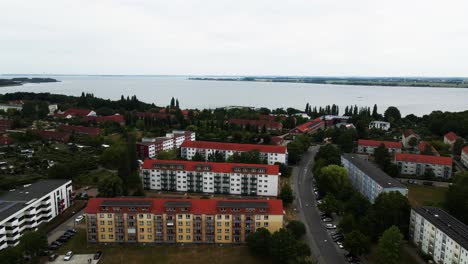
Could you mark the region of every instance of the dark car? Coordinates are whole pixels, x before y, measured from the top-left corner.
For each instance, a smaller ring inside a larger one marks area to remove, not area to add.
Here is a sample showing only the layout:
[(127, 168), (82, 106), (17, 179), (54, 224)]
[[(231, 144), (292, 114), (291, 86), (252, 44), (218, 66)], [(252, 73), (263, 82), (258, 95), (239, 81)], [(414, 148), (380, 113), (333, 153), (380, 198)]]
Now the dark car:
[(43, 250), (39, 252), (38, 255), (41, 256), (47, 256), (51, 253), (53, 253), (49, 250)]
[(74, 233), (70, 233), (66, 232), (67, 233), (64, 233), (63, 237), (67, 237), (69, 239), (74, 236)]
[(77, 230), (76, 232), (76, 229), (69, 229), (65, 232), (70, 233), (76, 234)]
[(51, 243), (55, 245), (56, 245), (60, 247), (63, 243), (57, 240)]
[(332, 239), (334, 242), (343, 241), (344, 238), (342, 237), (336, 237)]
[(48, 248), (50, 250), (56, 250), (60, 247), (59, 246), (55, 244), (51, 244)]
[(96, 260), (100, 259), (102, 255), (102, 251), (97, 251), (94, 255), (94, 260)]
[(68, 241), (69, 239), (69, 237), (67, 236), (62, 236), (56, 240), (59, 240), (57, 241), (64, 243)]
[(58, 257), (59, 255), (55, 253), (49, 256), (49, 262), (55, 261)]

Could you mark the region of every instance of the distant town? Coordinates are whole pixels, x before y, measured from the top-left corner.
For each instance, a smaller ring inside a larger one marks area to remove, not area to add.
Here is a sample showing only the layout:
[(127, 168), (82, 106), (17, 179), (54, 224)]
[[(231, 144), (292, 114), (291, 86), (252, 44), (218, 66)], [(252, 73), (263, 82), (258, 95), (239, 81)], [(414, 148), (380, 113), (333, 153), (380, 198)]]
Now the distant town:
[[(367, 106), (349, 105), (343, 109), (336, 105), (319, 106), (307, 103), (303, 109), (234, 106), (211, 109), (187, 109), (179, 98), (173, 98), (165, 105), (144, 102), (135, 96), (123, 96), (118, 100), (103, 99), (84, 92), (79, 96), (45, 93), (17, 92), (0, 95), (0, 263), (152, 263), (159, 259), (163, 263), (177, 263), (183, 259), (193, 259), (195, 263), (211, 263), (215, 259), (222, 263), (380, 263), (382, 259), (391, 259), (395, 263), (467, 263), (468, 256), (468, 112), (433, 112), (424, 116), (402, 115), (397, 107), (391, 106), (381, 110), (377, 104)], [(386, 79), (278, 78), (249, 77), (240, 79), (190, 78), (196, 80), (272, 81), (365, 85), (468, 87), (466, 79), (432, 79), (390, 78)], [(54, 82), (58, 80), (46, 78), (15, 78), (2, 83)]]

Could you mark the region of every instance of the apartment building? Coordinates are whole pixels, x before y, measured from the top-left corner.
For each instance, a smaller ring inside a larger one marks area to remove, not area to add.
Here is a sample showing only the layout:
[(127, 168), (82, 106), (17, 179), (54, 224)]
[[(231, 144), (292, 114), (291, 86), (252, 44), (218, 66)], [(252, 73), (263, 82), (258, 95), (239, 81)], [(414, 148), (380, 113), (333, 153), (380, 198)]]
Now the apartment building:
[(398, 167), (400, 173), (407, 175), (415, 175), (419, 176), (424, 175), (429, 168), (432, 169), (436, 177), (446, 178), (450, 178), (452, 174), (452, 158), (448, 157), (437, 156), (416, 154), (397, 153), (394, 158), (394, 162)]
[(196, 132), (174, 130), (170, 133), (167, 133), (165, 137), (147, 138), (142, 138), (142, 141), (136, 144), (137, 150), (137, 156), (141, 159), (155, 158), (157, 154), (161, 151), (166, 151), (175, 149), (180, 147), (184, 141), (196, 141)]
[(383, 144), (387, 149), (390, 154), (400, 153), (402, 149), (402, 145), (401, 142), (385, 141), (371, 140), (359, 139), (358, 142), (358, 148), (357, 152), (366, 154), (373, 155), (376, 148)]
[(463, 264), (468, 263), (468, 226), (467, 226), (440, 208), (430, 207), (414, 207), (411, 211), (409, 230), (409, 237), (412, 242), (419, 247), (422, 252), (432, 257), (435, 263), (448, 264)]
[(466, 146), (462, 149), (461, 154), (461, 162), (467, 169), (468, 167), (468, 146)]
[(19, 188), (3, 193), (0, 197), (0, 250), (4, 249), (10, 246), (15, 246), (19, 243), (19, 239), (27, 230), (36, 230), (39, 225), (49, 221), (55, 217), (71, 205), (72, 199), (72, 180), (41, 180), (31, 184), (27, 184)]
[(375, 200), (381, 193), (396, 191), (401, 193), (402, 195), (407, 196), (408, 190), (403, 184), (388, 175), (375, 165), (367, 160), (367, 156), (352, 154), (342, 154), (341, 159), (342, 165), (346, 168), (350, 181), (354, 188), (364, 196), (373, 204)]
[(266, 228), (272, 233), (283, 227), (283, 206), (281, 200), (253, 200), (199, 199), (167, 199), (145, 198), (94, 198), (89, 200), (85, 211), (87, 219), (87, 236), (88, 242), (103, 243), (120, 243), (124, 242), (133, 243), (220, 243), (224, 244), (235, 243), (243, 243), (248, 235), (255, 232), (259, 228)]
[(377, 129), (385, 131), (387, 131), (389, 130), (391, 125), (390, 122), (380, 121), (371, 121), (369, 124), (368, 128), (371, 129)]
[(231, 163), (203, 162), (172, 160), (154, 160), (146, 159), (143, 165), (140, 174), (145, 189), (154, 190), (186, 192), (221, 193), (226, 194), (245, 195), (274, 196), (278, 196), (278, 187), (279, 169), (278, 165), (249, 164)]
[(191, 160), (197, 152), (201, 154), (207, 161), (209, 156), (217, 152), (222, 154), (226, 160), (235, 153), (247, 152), (257, 150), (260, 154), (260, 158), (266, 160), (269, 164), (273, 164), (278, 163), (287, 164), (287, 146), (264, 145), (248, 144), (227, 143), (219, 142), (197, 141), (185, 141), (181, 146), (181, 156), (186, 159)]

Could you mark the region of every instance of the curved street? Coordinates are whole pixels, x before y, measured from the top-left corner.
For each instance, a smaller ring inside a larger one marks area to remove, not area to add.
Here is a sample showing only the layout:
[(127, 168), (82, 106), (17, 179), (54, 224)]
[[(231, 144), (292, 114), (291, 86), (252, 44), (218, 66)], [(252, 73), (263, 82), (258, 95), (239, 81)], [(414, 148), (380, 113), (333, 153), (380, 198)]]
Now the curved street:
[(303, 156), (299, 164), (293, 169), (292, 178), (293, 183), (292, 186), (296, 198), (293, 205), (296, 209), (300, 220), (303, 221), (307, 229), (307, 240), (318, 263), (323, 264), (334, 264), (347, 263), (342, 253), (331, 239), (323, 224), (316, 206), (315, 196), (313, 190), (313, 177), (311, 169), (314, 163), (314, 158), (320, 146), (312, 146)]

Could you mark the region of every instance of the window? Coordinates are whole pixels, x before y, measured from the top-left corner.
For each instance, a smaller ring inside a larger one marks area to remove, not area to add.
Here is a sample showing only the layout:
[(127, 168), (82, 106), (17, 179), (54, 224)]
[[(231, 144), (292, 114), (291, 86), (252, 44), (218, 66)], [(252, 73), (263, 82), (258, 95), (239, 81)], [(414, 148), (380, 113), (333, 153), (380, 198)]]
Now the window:
[(261, 218), (261, 216), (260, 215), (256, 215), (256, 220), (260, 220)]
[(152, 235), (148, 235), (148, 237), (147, 235), (148, 239), (152, 239)]
[(230, 218), (230, 216), (229, 215), (225, 215), (225, 220), (229, 220)]
[(217, 236), (217, 240), (221, 240), (221, 236)]
[(113, 228), (108, 228), (108, 232), (113, 232)]
[(229, 222), (225, 222), (225, 226), (229, 226), (230, 223)]
[(100, 225), (104, 225), (106, 223), (104, 221), (100, 221)]
[(108, 221), (108, 225), (112, 225), (112, 221)]
[(230, 238), (230, 236), (225, 236), (225, 240), (229, 240)]
[(222, 223), (221, 222), (217, 222), (217, 226), (222, 226)]
[(269, 218), (268, 214), (267, 216), (266, 214), (264, 217), (264, 220), (268, 220)]
[(268, 222), (264, 222), (264, 227), (268, 227), (269, 222), (268, 224)]
[(105, 228), (100, 228), (100, 232), (105, 232)]
[(101, 239), (105, 239), (105, 235), (103, 234), (101, 234)]
[(147, 232), (150, 233), (152, 232), (152, 228), (147, 228)]
[(186, 233), (190, 233), (191, 231), (191, 229), (190, 228), (186, 228)]
[(177, 215), (178, 220), (179, 219), (182, 219), (184, 217), (181, 215)]
[(188, 234), (186, 237), (187, 240), (190, 240), (191, 238), (190, 234), (189, 236)]
[(228, 233), (231, 231), (229, 229), (225, 229), (225, 233), (229, 234)]
[(139, 228), (139, 232), (144, 232), (144, 228)]
[(150, 226), (151, 226), (152, 222), (151, 221), (147, 221), (147, 225)]
[(178, 231), (179, 233), (183, 233), (183, 228), (179, 228)]
[(221, 233), (222, 231), (222, 229), (217, 229), (217, 233)]
[(109, 218), (112, 218), (112, 214), (107, 214), (108, 219)]
[(144, 221), (139, 221), (139, 225), (144, 225)]
[(113, 239), (113, 235), (111, 233), (109, 236), (109, 239)]

